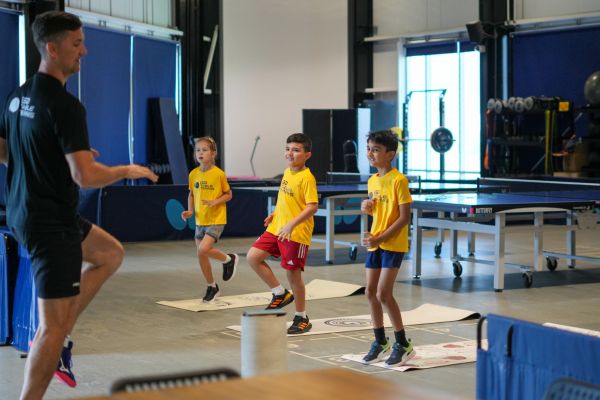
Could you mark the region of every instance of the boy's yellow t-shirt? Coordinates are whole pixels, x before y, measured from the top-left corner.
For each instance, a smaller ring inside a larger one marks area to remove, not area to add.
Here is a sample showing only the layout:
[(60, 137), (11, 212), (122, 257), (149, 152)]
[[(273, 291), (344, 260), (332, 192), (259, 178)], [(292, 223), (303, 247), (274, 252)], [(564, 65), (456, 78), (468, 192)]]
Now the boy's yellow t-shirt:
[(222, 203), (213, 207), (209, 207), (203, 204), (201, 200), (215, 200), (231, 190), (225, 174), (220, 168), (213, 166), (212, 168), (204, 172), (198, 167), (192, 170), (189, 175), (189, 189), (193, 195), (196, 225), (202, 226), (215, 225), (223, 225), (227, 223), (226, 210), (226, 204)]
[[(370, 199), (374, 200), (373, 209), (373, 223), (370, 231), (372, 235), (377, 235), (382, 233), (395, 221), (399, 218), (399, 204), (412, 203), (412, 198), (410, 193), (406, 176), (399, 172), (396, 168), (393, 169), (381, 177), (377, 174), (370, 177), (368, 181), (368, 194)], [(379, 248), (390, 251), (399, 252), (408, 252), (408, 223), (394, 236), (380, 244)], [(372, 248), (368, 251), (373, 251), (377, 248)]]
[[(302, 212), (309, 203), (318, 203), (318, 197), (315, 177), (311, 173), (309, 167), (299, 171), (291, 171), (288, 167), (284, 173), (280, 187), (273, 219), (267, 228), (267, 232), (277, 235), (282, 227)], [(303, 244), (310, 245), (314, 224), (313, 216), (297, 225), (292, 232), (291, 240)]]

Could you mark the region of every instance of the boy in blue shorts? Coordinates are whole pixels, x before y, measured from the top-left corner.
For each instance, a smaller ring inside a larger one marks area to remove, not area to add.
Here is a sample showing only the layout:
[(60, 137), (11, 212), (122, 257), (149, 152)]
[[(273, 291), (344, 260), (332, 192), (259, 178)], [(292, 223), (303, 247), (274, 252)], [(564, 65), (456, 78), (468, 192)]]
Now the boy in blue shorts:
[[(370, 177), (368, 184), (368, 198), (361, 203), (361, 211), (373, 217), (371, 229), (362, 243), (368, 248), (366, 263), (366, 294), (369, 302), (375, 337), (370, 349), (363, 359), (364, 363), (370, 364), (381, 360), (392, 349), (391, 353), (387, 359), (385, 364), (397, 366), (404, 364), (415, 355), (411, 341), (407, 340), (399, 307), (393, 296), (393, 287), (405, 253), (408, 251), (408, 226), (410, 219), (410, 205), (412, 201), (407, 178), (391, 165), (398, 149), (398, 138), (391, 130), (369, 133), (367, 140), (367, 155), (370, 165), (377, 169), (377, 173)], [(385, 334), (383, 315), (384, 307), (391, 321), (394, 330), (395, 342), (392, 346)]]

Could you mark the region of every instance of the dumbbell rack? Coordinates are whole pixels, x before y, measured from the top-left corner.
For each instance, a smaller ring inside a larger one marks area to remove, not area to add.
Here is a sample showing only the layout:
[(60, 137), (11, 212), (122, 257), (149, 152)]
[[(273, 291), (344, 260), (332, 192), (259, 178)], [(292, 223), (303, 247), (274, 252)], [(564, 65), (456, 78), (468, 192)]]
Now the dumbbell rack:
[(512, 98), (505, 101), (490, 98), (486, 115), (487, 130), (486, 152), (484, 165), (490, 176), (527, 176), (544, 174), (551, 175), (554, 169), (552, 154), (561, 148), (561, 137), (558, 133), (559, 122), (565, 123), (564, 118), (558, 116), (564, 114), (570, 127), (572, 116), (572, 104), (559, 98), (537, 97), (523, 98)]

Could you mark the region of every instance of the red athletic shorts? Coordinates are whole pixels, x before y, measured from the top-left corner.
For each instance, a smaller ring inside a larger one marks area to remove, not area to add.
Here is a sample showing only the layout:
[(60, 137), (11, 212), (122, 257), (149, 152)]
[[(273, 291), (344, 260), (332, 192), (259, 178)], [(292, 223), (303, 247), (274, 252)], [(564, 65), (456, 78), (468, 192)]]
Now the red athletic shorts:
[(303, 271), (309, 247), (310, 246), (293, 241), (285, 240), (278, 240), (278, 237), (266, 231), (254, 242), (253, 247), (254, 247), (267, 252), (276, 258), (281, 257), (281, 266), (285, 269), (292, 270), (299, 269)]

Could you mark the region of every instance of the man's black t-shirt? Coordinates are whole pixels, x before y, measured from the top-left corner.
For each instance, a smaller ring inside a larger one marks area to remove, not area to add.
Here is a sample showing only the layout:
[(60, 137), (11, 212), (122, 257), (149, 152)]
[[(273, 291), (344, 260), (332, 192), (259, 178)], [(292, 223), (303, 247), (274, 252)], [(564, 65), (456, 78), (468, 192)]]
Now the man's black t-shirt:
[(59, 80), (45, 74), (37, 73), (9, 96), (0, 123), (0, 137), (7, 139), (8, 157), (8, 165), (6, 183), (6, 196), (7, 222), (10, 227), (19, 231), (60, 231), (66, 228), (72, 228), (76, 221), (79, 196), (79, 188), (72, 179), (65, 154), (90, 149), (84, 108), (77, 98), (68, 93)]

